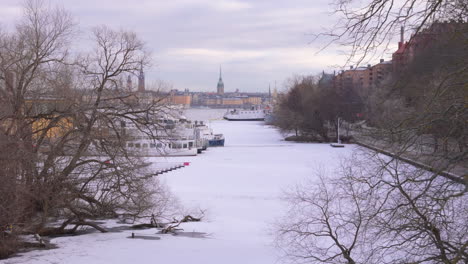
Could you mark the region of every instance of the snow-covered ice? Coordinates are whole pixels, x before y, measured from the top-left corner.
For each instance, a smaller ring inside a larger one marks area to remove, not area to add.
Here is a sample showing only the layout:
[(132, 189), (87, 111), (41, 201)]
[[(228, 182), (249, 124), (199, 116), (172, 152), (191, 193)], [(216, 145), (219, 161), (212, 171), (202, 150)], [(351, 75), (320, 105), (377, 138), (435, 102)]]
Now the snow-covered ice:
[[(160, 240), (127, 239), (132, 231), (125, 231), (120, 233), (94, 233), (80, 236), (55, 238), (51, 241), (58, 245), (57, 249), (32, 251), (10, 259), (0, 261), (0, 263), (160, 263), (195, 263), (251, 264), (274, 263), (278, 260), (271, 232), (271, 225), (275, 219), (284, 213), (284, 205), (279, 198), (283, 189), (313, 175), (314, 168), (322, 167), (330, 170), (339, 164), (339, 157), (349, 155), (354, 147), (349, 145), (344, 148), (332, 148), (327, 144), (306, 144), (285, 142), (276, 129), (263, 125), (263, 122), (232, 122), (221, 120), (210, 121), (210, 125), (216, 133), (224, 133), (226, 140), (226, 147), (211, 148), (202, 154), (194, 157), (181, 157), (167, 158), (168, 161), (189, 161), (191, 165), (161, 176), (185, 208), (206, 209), (206, 215), (202, 222), (182, 224), (182, 228), (187, 232), (202, 232), (208, 234), (207, 238), (195, 238), (183, 236), (159, 235)], [(133, 231), (138, 235), (155, 235), (155, 229)]]

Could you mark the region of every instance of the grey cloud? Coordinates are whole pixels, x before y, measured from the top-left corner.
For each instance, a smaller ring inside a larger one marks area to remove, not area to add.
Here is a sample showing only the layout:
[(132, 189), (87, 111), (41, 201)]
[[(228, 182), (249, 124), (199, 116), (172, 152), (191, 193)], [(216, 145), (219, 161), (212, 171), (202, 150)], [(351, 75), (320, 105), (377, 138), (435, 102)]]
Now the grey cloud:
[[(308, 45), (311, 38), (307, 34), (332, 24), (333, 19), (327, 14), (329, 6), (327, 0), (314, 1), (300, 0), (283, 1), (277, 0), (267, 1), (261, 0), (251, 1), (229, 0), (204, 0), (194, 1), (188, 0), (158, 1), (88, 0), (76, 1), (68, 0), (64, 1), (50, 0), (54, 3), (58, 3), (71, 12), (78, 20), (81, 28), (86, 29), (96, 25), (103, 24), (136, 31), (154, 53), (155, 65), (152, 69), (147, 69), (147, 80), (163, 79), (172, 82), (175, 88), (197, 90), (215, 90), (219, 64), (223, 65), (226, 91), (237, 89), (244, 91), (266, 91), (269, 82), (282, 81), (293, 74), (310, 74), (317, 73), (333, 64), (340, 64), (339, 57), (329, 53), (315, 54), (318, 44)], [(22, 1), (10, 0), (2, 0), (10, 7), (16, 8)]]

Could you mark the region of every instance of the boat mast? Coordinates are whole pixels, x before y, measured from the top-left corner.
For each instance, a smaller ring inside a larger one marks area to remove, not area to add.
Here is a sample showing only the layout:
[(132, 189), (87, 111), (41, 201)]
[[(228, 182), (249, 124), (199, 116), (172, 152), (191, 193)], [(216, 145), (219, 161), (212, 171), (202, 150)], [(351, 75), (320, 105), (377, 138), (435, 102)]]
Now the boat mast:
[(341, 144), (340, 137), (340, 117), (338, 117), (337, 120), (338, 124), (336, 125), (338, 125), (337, 130), (337, 143), (340, 144)]

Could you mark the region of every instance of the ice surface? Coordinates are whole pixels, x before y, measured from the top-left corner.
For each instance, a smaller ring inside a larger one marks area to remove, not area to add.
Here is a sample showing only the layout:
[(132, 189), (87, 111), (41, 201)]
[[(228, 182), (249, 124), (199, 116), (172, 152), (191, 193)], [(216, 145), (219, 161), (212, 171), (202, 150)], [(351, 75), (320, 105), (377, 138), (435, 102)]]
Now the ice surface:
[(332, 148), (327, 144), (308, 144), (285, 142), (280, 134), (273, 128), (263, 125), (263, 122), (232, 122), (221, 120), (211, 120), (210, 125), (216, 133), (223, 133), (226, 138), (226, 147), (211, 148), (202, 154), (194, 157), (181, 157), (167, 158), (168, 161), (190, 161), (190, 166), (169, 173), (162, 176), (185, 208), (199, 208), (208, 210), (203, 222), (187, 223), (180, 226), (187, 232), (200, 232), (209, 234), (207, 238), (190, 237), (187, 233), (183, 236), (159, 235), (155, 229), (134, 231), (137, 235), (161, 237), (161, 240), (128, 239), (132, 231), (125, 231), (121, 233), (96, 233), (78, 236), (51, 239), (60, 248), (44, 251), (34, 251), (22, 254), (22, 256), (0, 261), (1, 263), (163, 263), (250, 264), (275, 263), (277, 259), (276, 251), (272, 244), (271, 223), (284, 212), (284, 205), (279, 198), (284, 188), (312, 176), (314, 168), (323, 167), (330, 170), (337, 166), (340, 157), (349, 155), (354, 147), (348, 145), (344, 148)]

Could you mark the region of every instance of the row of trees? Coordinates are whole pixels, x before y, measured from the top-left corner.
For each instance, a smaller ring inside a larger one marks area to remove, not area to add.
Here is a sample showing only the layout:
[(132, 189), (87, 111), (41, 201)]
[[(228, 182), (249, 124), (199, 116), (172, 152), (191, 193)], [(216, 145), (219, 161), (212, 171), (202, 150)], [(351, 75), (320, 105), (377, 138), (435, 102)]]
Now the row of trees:
[[(360, 61), (376, 54), (378, 48), (391, 40), (392, 32), (402, 24), (419, 31), (437, 19), (458, 21), (458, 29), (441, 35), (440, 40), (418, 55), (402, 74), (395, 74), (376, 89), (362, 97), (362, 105), (369, 128), (358, 131), (359, 140), (369, 145), (391, 152), (390, 156), (366, 149), (358, 149), (351, 157), (341, 160), (341, 166), (335, 171), (317, 170), (311, 179), (288, 190), (284, 198), (289, 202), (289, 211), (277, 224), (277, 242), (286, 260), (302, 263), (468, 263), (468, 226), (466, 222), (468, 211), (466, 165), (467, 161), (466, 132), (467, 111), (466, 106), (468, 48), (467, 1), (404, 1), (370, 0), (365, 2), (349, 1), (338, 1), (337, 11), (345, 16), (334, 32), (325, 34), (346, 45), (351, 43), (353, 51), (349, 59)], [(293, 93), (291, 89), (280, 103), (280, 109), (290, 109), (286, 103)], [(408, 164), (408, 159), (426, 165)], [(309, 91), (316, 91), (320, 88), (315, 86)], [(307, 112), (312, 117), (316, 112)]]
[(466, 102), (466, 82), (467, 78), (466, 63), (466, 33), (468, 29), (467, 23), (454, 23), (446, 27), (447, 32), (440, 32), (436, 41), (429, 43), (416, 54), (411, 62), (402, 73), (395, 73), (381, 85), (369, 93), (365, 105), (369, 124), (389, 133), (384, 137), (401, 141), (404, 138), (413, 137), (414, 143), (419, 140), (418, 146), (429, 148), (436, 154), (442, 150), (444, 155), (450, 151), (463, 153), (466, 148), (466, 110), (464, 106)]
[[(305, 136), (312, 140), (329, 142), (334, 139), (338, 125), (338, 120), (345, 120), (347, 124), (366, 119), (368, 125), (378, 129), (378, 136), (392, 141), (409, 135), (405, 131), (410, 131), (422, 140), (419, 145), (424, 145), (436, 152), (442, 149), (446, 152), (456, 147), (461, 153), (466, 147), (466, 139), (464, 125), (464, 109), (466, 72), (465, 68), (467, 23), (451, 22), (446, 24), (440, 23), (435, 24), (447, 32), (432, 32), (428, 38), (438, 38), (421, 43), (411, 43), (407, 49), (414, 49), (413, 55), (407, 55), (408, 65), (401, 65), (404, 69), (394, 72), (376, 86), (365, 89), (358, 84), (347, 80), (340, 86), (335, 86), (334, 80), (335, 76), (325, 74), (320, 77), (308, 76), (296, 76), (287, 83), (288, 92), (279, 98), (275, 112), (275, 125), (287, 132), (293, 131), (296, 136)], [(411, 129), (404, 129), (410, 123), (417, 124)]]
[[(165, 111), (164, 105), (155, 100), (140, 100), (137, 95), (124, 91), (120, 81), (129, 74), (137, 74), (141, 67), (149, 63), (149, 54), (144, 44), (133, 32), (112, 29), (102, 26), (92, 29), (92, 47), (82, 47), (90, 52), (77, 52), (71, 48), (72, 41), (78, 37), (75, 23), (70, 15), (64, 10), (47, 6), (40, 1), (32, 0), (25, 3), (23, 17), (11, 31), (0, 30), (0, 255), (0, 259), (15, 251), (18, 245), (17, 235), (26, 233), (55, 234), (74, 232), (82, 225), (91, 226), (101, 231), (106, 230), (90, 220), (102, 217), (116, 217), (133, 218), (154, 215), (157, 219), (173, 202), (165, 187), (154, 178), (143, 161), (128, 154), (125, 148), (125, 141), (128, 137), (122, 129), (122, 122), (132, 125), (150, 136), (156, 131), (161, 131), (160, 123), (154, 122), (154, 117)], [(52, 228), (48, 225), (55, 219), (60, 219), (61, 224)]]
[[(319, 82), (317, 77), (311, 76), (297, 76), (289, 80), (288, 87), (288, 91), (285, 95), (281, 95), (275, 108), (275, 119), (274, 124), (286, 132), (294, 131), (295, 138), (303, 139), (309, 141), (316, 141), (325, 142), (336, 141), (338, 126), (343, 126), (343, 121), (354, 122), (358, 119), (359, 114), (362, 110), (363, 104), (361, 99), (354, 90), (348, 89), (340, 91)], [(341, 138), (346, 140), (346, 137)]]

